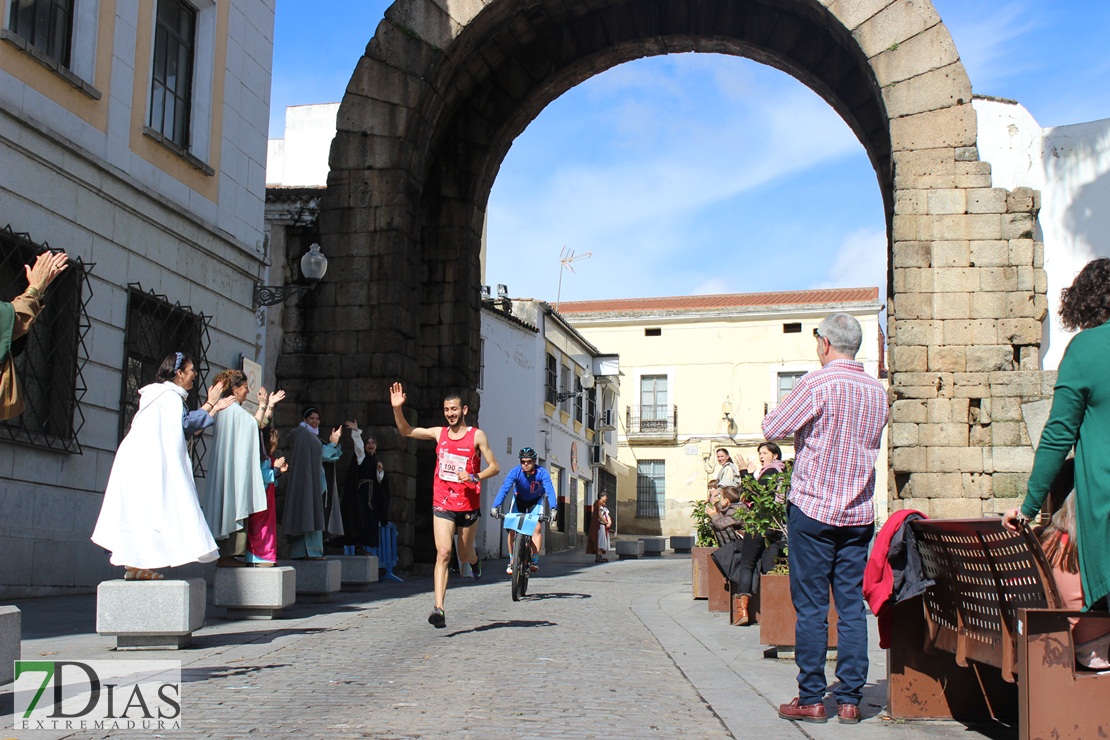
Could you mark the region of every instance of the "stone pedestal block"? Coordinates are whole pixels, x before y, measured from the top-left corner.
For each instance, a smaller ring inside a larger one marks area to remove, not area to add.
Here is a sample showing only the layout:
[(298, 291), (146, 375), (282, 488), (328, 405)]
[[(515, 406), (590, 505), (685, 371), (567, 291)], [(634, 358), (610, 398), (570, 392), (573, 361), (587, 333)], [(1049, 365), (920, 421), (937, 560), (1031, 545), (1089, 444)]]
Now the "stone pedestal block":
[(694, 536), (670, 536), (670, 545), (673, 552), (685, 554), (691, 553), (695, 540)]
[(332, 594), (341, 590), (342, 578), (342, 567), (339, 561), (333, 558), (322, 560), (297, 560), (281, 561), (280, 565), (293, 567), (296, 571), (296, 587), (297, 601), (303, 603), (322, 603), (330, 600)]
[(0, 686), (14, 680), (14, 661), (19, 660), (21, 656), (21, 612), (16, 606), (0, 606)]
[(375, 556), (335, 556), (331, 559), (338, 561), (341, 566), (341, 591), (368, 591), (370, 584), (379, 582), (379, 559)]
[(203, 578), (184, 580), (138, 581), (115, 580), (102, 582), (97, 588), (97, 633), (103, 636), (116, 636), (117, 650), (138, 649), (177, 649), (188, 645), (193, 632), (203, 627), (206, 605), (206, 583)]
[(666, 548), (666, 538), (660, 537), (639, 538), (643, 545), (642, 555), (650, 557), (661, 557)]
[(643, 540), (618, 540), (615, 544), (615, 549), (619, 560), (636, 559), (644, 555), (645, 550)]
[(229, 618), (258, 619), (272, 619), (278, 617), (283, 609), (296, 602), (297, 573), (293, 567), (280, 567), (217, 568), (214, 583), (214, 605), (224, 607)]

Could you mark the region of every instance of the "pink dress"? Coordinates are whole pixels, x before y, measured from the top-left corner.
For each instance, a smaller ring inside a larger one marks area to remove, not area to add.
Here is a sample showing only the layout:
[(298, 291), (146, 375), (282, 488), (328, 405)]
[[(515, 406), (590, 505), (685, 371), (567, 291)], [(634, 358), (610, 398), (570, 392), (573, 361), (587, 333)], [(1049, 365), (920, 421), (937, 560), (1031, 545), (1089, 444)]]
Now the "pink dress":
[(272, 465), (273, 459), (269, 458), (261, 463), (267, 504), (265, 510), (253, 513), (248, 517), (246, 530), (248, 541), (246, 561), (251, 563), (266, 562), (274, 563), (277, 559), (277, 530), (275, 496), (276, 480), (276, 472)]

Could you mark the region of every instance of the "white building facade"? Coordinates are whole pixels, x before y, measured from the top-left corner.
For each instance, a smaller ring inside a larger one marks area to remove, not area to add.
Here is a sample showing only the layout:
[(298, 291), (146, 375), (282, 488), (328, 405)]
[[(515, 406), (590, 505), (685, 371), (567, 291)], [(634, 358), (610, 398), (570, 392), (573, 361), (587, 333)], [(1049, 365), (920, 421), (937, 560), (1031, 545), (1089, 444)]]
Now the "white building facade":
[[(118, 575), (106, 553), (89, 541), (117, 446), (136, 407), (136, 388), (149, 381), (164, 355), (181, 349), (195, 356), (204, 381), (247, 358), (273, 371), (264, 350), (262, 322), (252, 303), (253, 286), (266, 274), (263, 213), (274, 12), (274, 0), (53, 0), (0, 0), (0, 172), (0, 280), (4, 300), (22, 292), (21, 269), (45, 246), (66, 251), (76, 262), (48, 291), (45, 308), (17, 365), (28, 409), (0, 427), (0, 598), (89, 591), (101, 580)], [(203, 439), (194, 453), (198, 473), (204, 474)]]

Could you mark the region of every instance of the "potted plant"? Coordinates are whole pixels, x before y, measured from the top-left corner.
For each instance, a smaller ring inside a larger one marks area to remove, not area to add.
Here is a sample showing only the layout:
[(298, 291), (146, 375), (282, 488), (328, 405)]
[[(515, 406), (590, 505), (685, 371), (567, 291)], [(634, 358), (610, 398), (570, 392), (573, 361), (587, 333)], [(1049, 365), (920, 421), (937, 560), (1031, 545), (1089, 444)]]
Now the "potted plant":
[[(785, 549), (774, 567), (760, 578), (758, 622), (760, 626), (760, 643), (780, 647), (792, 647), (795, 643), (796, 614), (792, 602), (789, 580), (789, 562)], [(786, 499), (789, 492), (793, 465), (793, 460), (786, 462), (783, 472), (763, 476), (761, 480), (746, 476), (741, 482), (741, 493), (748, 507), (740, 507), (736, 517), (745, 522), (745, 530), (751, 532), (787, 531), (786, 510)], [(829, 626), (829, 647), (836, 647), (836, 613), (830, 597)]]
[(709, 560), (710, 555), (717, 547), (709, 512), (706, 509), (710, 506), (706, 500), (692, 501), (695, 535), (696, 539), (695, 546), (691, 551), (692, 569), (692, 595), (694, 599), (708, 599)]

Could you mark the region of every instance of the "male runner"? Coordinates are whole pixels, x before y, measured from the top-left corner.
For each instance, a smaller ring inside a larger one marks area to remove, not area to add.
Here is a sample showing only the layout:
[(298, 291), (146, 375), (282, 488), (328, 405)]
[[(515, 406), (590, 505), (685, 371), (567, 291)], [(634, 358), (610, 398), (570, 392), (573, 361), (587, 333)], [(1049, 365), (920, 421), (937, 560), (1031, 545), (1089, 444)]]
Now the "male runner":
[[(520, 464), (510, 471), (491, 507), (491, 515), (499, 509), (510, 490), (514, 492), (513, 512), (525, 513), (541, 502), (543, 496), (546, 491), (552, 515), (557, 509), (557, 497), (548, 471), (537, 463), (535, 450), (530, 447), (523, 447), (519, 453)], [(539, 554), (542, 550), (542, 522), (538, 522), (531, 538), (533, 546), (530, 571), (534, 572), (538, 570)], [(514, 551), (516, 531), (508, 530), (508, 546), (510, 554), (510, 561), (505, 573), (512, 574), (512, 562), (511, 555)]]
[[(402, 437), (436, 441), (437, 468), (433, 484), (433, 528), (437, 554), (434, 570), (435, 606), (427, 621), (437, 628), (445, 628), (444, 602), (454, 535), (458, 532), (458, 551), (460, 559), (470, 563), (474, 580), (481, 578), (481, 562), (474, 550), (476, 523), (480, 515), (480, 480), (498, 475), (499, 467), (482, 430), (466, 425), (465, 418), (468, 410), (459, 393), (448, 393), (443, 400), (444, 416), (449, 426), (424, 428), (412, 427), (404, 417), (403, 410), (406, 396), (400, 383), (393, 383), (390, 392), (396, 427)], [(485, 459), (487, 467), (480, 471), (480, 457)]]

